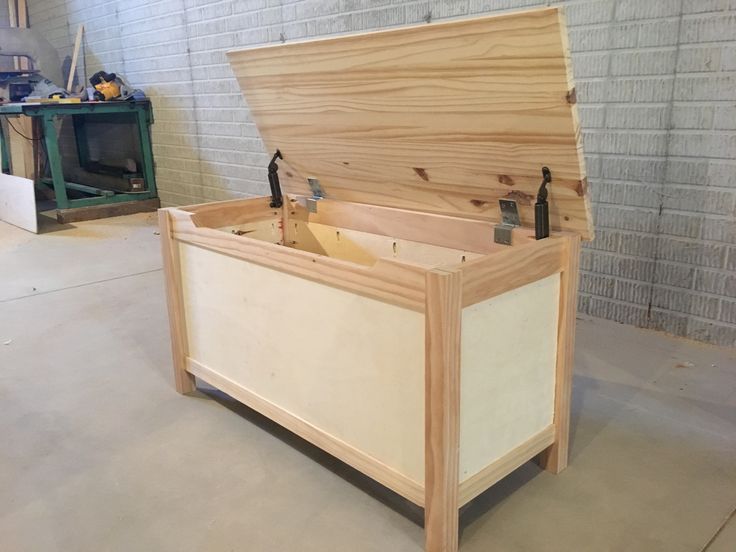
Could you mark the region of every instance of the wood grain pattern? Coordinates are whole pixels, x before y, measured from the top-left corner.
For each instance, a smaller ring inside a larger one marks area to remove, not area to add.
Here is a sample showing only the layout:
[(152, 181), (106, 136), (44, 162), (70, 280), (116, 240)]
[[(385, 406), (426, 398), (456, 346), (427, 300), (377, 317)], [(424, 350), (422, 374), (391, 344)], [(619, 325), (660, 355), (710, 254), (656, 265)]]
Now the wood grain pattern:
[(315, 426), (306, 422), (275, 404), (255, 394), (236, 382), (219, 374), (209, 367), (189, 358), (187, 364), (189, 373), (198, 377), (209, 384), (229, 395), (339, 459), (355, 468), (419, 506), (424, 506), (424, 488), (415, 482), (361, 451)]
[(195, 214), (191, 218), (195, 225), (204, 227), (217, 228), (282, 217), (281, 209), (270, 208), (271, 196), (258, 197), (232, 200), (183, 207), (180, 209)]
[[(84, 30), (84, 25), (80, 24), (77, 31), (69, 72), (66, 89), (68, 92), (72, 93), (72, 86), (77, 69), (77, 64), (80, 47), (81, 47)], [(83, 87), (87, 83), (81, 83)], [(78, 79), (81, 81), (84, 79)]]
[(178, 209), (168, 209), (173, 227), (173, 236), (178, 240), (196, 245), (292, 274), (418, 311), (423, 313), (425, 306), (424, 293), (426, 268), (405, 262), (400, 262), (389, 259), (379, 259), (373, 266), (365, 266), (308, 252), (234, 235), (210, 228), (195, 227), (191, 213)]
[(469, 251), (443, 247), (432, 244), (411, 241), (389, 236), (311, 222), (295, 221), (285, 228), (287, 245), (301, 250), (371, 266), (382, 258), (411, 263), (429, 268), (460, 264), (481, 257), (481, 254)]
[[(506, 246), (493, 242), (493, 223), (484, 221), (381, 206), (323, 199), (319, 201), (316, 213), (309, 212), (303, 204), (304, 198), (296, 196), (289, 199), (289, 208), (285, 210), (292, 219), (329, 225), (419, 242), (429, 243), (439, 246), (480, 253), (487, 253), (503, 250)], [(518, 228), (516, 232), (519, 239), (522, 235), (533, 236), (533, 229)]]
[(566, 239), (565, 257), (561, 279), (561, 284), (555, 393), (555, 411), (554, 415), (555, 441), (549, 448), (541, 453), (539, 457), (540, 466), (555, 474), (560, 472), (567, 467), (569, 450), (570, 412), (574, 359), (575, 333), (579, 271), (580, 237), (572, 235)]
[(457, 552), (459, 539), (458, 528), (459, 505), (458, 501), (459, 475), (460, 360), (461, 302), (462, 274), (458, 271), (453, 272), (434, 270), (427, 273), (425, 359), (426, 363), (425, 386), (425, 552)]
[(543, 240), (534, 240), (507, 248), (502, 251), (487, 255), (482, 258), (459, 265), (458, 269), (463, 273), (462, 307), (472, 305), (510, 290), (517, 288), (563, 270), (563, 263), (566, 250), (566, 236), (552, 236)]
[[(35, 180), (35, 162), (37, 146), (37, 142), (33, 141), (38, 135), (38, 125), (34, 123), (34, 118), (26, 115), (17, 115), (19, 116), (8, 117), (8, 133), (7, 137), (9, 145), (9, 153), (13, 175), (28, 179)], [(27, 137), (32, 138), (32, 140), (25, 139)]]
[(161, 245), (168, 311), (175, 385), (177, 392), (184, 394), (196, 390), (196, 383), (194, 377), (186, 371), (186, 360), (188, 352), (186, 322), (182, 298), (181, 266), (179, 261), (178, 246), (173, 239), (172, 223), (169, 210), (161, 208), (158, 212)]
[(459, 503), (461, 507), (466, 504), (526, 462), (533, 458), (537, 454), (548, 447), (554, 442), (555, 436), (554, 424), (543, 430), (479, 472), (472, 477), (462, 482), (459, 489)]
[(499, 220), (498, 199), (504, 197), (517, 199), (523, 224), (532, 225), (534, 202), (544, 164), (551, 168), (550, 208), (552, 228), (573, 230), (589, 240), (593, 235), (575, 105), (568, 100), (573, 86), (569, 70), (569, 56), (557, 7), (509, 14), (235, 51), (227, 54), (268, 150), (280, 149), (284, 156), (282, 184), (287, 192), (309, 196), (306, 177), (317, 177), (328, 198), (491, 220)]

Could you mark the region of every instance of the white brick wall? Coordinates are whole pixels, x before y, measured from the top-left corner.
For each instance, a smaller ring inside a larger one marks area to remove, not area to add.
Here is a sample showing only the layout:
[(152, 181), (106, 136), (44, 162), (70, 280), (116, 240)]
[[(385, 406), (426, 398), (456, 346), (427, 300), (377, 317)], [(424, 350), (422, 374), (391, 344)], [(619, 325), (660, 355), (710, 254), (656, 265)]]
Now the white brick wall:
[(598, 238), (583, 251), (580, 302), (581, 312), (725, 345), (736, 345), (736, 12), (735, 0), (157, 0), (29, 0), (32, 26), (41, 29), (64, 54), (69, 53), (78, 23), (86, 23), (88, 74), (103, 69), (119, 72), (151, 96), (155, 107), (154, 145), (161, 198), (167, 204), (191, 203), (266, 193), (267, 156), (225, 59), (224, 51), (237, 47), (549, 4), (566, 6)]

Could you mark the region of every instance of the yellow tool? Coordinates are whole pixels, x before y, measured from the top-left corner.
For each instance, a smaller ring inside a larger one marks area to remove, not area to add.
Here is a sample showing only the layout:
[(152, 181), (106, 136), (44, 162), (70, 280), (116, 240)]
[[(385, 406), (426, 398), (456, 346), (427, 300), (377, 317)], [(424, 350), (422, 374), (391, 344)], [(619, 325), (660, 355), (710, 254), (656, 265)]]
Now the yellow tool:
[(100, 101), (105, 101), (114, 99), (120, 97), (121, 93), (121, 86), (122, 82), (114, 72), (109, 74), (103, 71), (99, 71), (90, 78), (90, 83), (95, 87), (94, 99)]

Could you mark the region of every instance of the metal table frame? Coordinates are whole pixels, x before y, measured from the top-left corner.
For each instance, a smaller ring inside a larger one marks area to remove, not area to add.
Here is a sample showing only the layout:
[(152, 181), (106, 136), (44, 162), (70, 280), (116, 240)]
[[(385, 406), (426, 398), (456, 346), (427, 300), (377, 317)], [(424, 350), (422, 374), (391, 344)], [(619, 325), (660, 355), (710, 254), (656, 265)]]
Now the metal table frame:
[[(84, 102), (75, 104), (31, 104), (15, 103), (0, 106), (0, 115), (23, 115), (41, 118), (51, 177), (50, 183), (53, 187), (56, 197), (57, 209), (64, 209), (152, 199), (157, 197), (153, 156), (150, 135), (150, 125), (154, 122), (150, 100), (135, 101)], [(89, 160), (85, 123), (87, 116), (114, 114), (115, 113), (134, 113), (141, 153), (142, 169), (147, 191), (134, 193), (115, 192), (65, 181), (54, 118), (71, 115), (76, 137), (77, 152), (81, 166), (85, 167)], [(73, 189), (95, 196), (75, 199), (70, 199), (67, 194), (67, 189)], [(0, 146), (3, 152), (7, 151), (5, 140), (0, 131)], [(36, 175), (37, 182), (48, 183), (48, 179), (44, 179), (42, 175)]]

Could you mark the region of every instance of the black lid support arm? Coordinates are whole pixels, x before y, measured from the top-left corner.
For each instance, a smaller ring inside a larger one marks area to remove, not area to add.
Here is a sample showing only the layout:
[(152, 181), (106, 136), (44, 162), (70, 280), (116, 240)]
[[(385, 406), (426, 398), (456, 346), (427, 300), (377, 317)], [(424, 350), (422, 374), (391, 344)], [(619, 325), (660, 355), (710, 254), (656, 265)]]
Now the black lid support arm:
[(549, 206), (547, 200), (548, 192), (546, 187), (552, 180), (551, 172), (549, 168), (545, 166), (542, 170), (543, 179), (539, 189), (535, 206), (535, 238), (538, 240), (549, 237), (550, 230), (549, 225)]
[(281, 152), (277, 149), (268, 166), (268, 177), (272, 199), (270, 205), (271, 208), (280, 208), (283, 204), (283, 198), (278, 175), (278, 168), (277, 159), (283, 159)]

